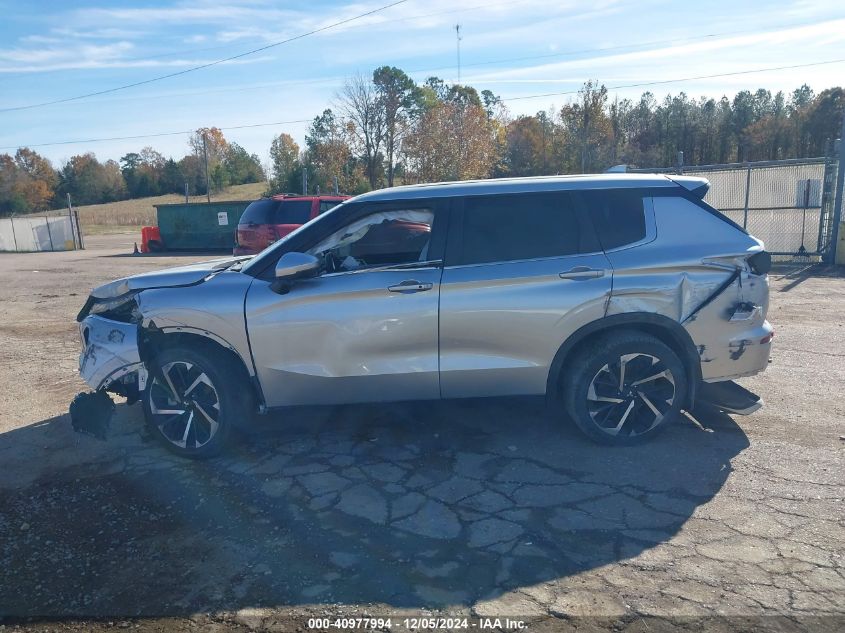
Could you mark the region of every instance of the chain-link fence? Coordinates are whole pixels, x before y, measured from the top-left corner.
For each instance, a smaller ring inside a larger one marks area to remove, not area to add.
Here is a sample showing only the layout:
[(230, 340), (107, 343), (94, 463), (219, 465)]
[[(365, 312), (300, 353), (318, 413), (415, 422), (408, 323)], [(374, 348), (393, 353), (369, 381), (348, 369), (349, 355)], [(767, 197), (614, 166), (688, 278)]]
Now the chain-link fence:
[(699, 166), (688, 166), (671, 169), (638, 169), (629, 171), (653, 173), (670, 173), (706, 177), (711, 186), (704, 200), (745, 228), (754, 236), (764, 241), (767, 250), (780, 261), (797, 257), (818, 261), (832, 248), (834, 210), (838, 162), (832, 150), (829, 157)]

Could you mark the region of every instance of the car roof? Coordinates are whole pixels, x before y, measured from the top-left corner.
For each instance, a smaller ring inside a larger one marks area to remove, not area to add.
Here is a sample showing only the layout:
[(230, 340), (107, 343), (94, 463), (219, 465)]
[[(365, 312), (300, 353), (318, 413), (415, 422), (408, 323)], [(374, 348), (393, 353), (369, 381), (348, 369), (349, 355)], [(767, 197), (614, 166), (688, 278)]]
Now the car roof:
[(316, 199), (337, 200), (344, 200), (350, 197), (340, 194), (316, 194), (308, 195), (286, 194), (274, 194), (271, 199), (279, 201), (286, 200), (310, 200), (312, 201)]
[(657, 174), (641, 174), (607, 173), (603, 174), (509, 178), (459, 181), (400, 186), (373, 191), (357, 196), (354, 200), (371, 202), (438, 197), (443, 197), (571, 190), (622, 188), (683, 187), (690, 190), (697, 185), (707, 185), (706, 179), (687, 177), (669, 177)]

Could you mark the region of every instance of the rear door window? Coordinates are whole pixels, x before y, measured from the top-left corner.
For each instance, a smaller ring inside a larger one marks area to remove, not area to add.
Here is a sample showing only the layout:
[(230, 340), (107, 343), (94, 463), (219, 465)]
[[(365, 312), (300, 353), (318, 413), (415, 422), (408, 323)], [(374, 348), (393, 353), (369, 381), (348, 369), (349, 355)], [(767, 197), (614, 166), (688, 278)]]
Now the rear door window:
[(308, 200), (282, 200), (279, 204), (275, 212), (274, 224), (304, 224), (311, 218), (312, 201)]
[(632, 189), (619, 189), (617, 190), (607, 190), (585, 191), (579, 194), (594, 224), (603, 249), (609, 250), (633, 244), (644, 239), (647, 235), (643, 192)]
[(558, 192), (469, 197), (465, 199), (460, 243), (455, 264), (478, 264), (564, 256), (599, 251), (592, 231), (585, 227), (568, 194)]

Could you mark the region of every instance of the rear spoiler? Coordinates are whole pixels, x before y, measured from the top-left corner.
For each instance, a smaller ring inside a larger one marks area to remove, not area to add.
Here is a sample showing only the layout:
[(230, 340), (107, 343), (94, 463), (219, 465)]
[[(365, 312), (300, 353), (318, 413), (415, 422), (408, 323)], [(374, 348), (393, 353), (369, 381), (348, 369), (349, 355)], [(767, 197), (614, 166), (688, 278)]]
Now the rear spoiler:
[(710, 187), (709, 181), (705, 178), (689, 176), (666, 176), (672, 181), (679, 185), (700, 199), (703, 199)]

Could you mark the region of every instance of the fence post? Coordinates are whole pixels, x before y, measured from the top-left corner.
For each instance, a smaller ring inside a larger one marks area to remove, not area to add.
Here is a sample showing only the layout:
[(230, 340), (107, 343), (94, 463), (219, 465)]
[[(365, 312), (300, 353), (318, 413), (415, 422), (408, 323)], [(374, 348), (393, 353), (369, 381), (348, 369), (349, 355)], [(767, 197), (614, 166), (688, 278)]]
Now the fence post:
[(13, 239), (15, 248), (15, 252), (18, 252), (18, 247), (14, 225), (14, 215), (11, 215), (9, 219), (10, 219), (10, 224), (13, 236)]
[(78, 210), (74, 209), (74, 214), (76, 221), (76, 229), (80, 245), (80, 249), (85, 250), (83, 236), (79, 219)]
[(49, 221), (49, 217), (45, 214), (45, 223), (47, 228), (49, 241), (50, 242), (51, 252), (54, 252), (55, 250), (50, 227)]
[(747, 229), (748, 216), (750, 195), (751, 175), (752, 168), (751, 168), (750, 164), (746, 163), (747, 167), (746, 185), (745, 200), (744, 204), (743, 227), (745, 229)]
[(78, 246), (77, 245), (77, 241), (75, 232), (74, 227), (73, 214), (71, 209), (69, 205), (68, 210), (68, 220), (70, 225), (71, 233), (73, 244), (73, 250), (77, 250)]
[(838, 245), (839, 227), (842, 216), (843, 194), (843, 188), (845, 188), (845, 112), (843, 112), (842, 127), (840, 137), (838, 140), (838, 160), (837, 181), (832, 220), (831, 243), (825, 258), (825, 263), (832, 264), (836, 262), (836, 253)]

